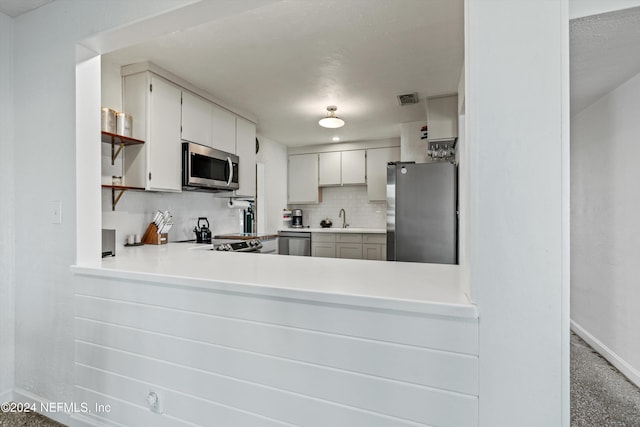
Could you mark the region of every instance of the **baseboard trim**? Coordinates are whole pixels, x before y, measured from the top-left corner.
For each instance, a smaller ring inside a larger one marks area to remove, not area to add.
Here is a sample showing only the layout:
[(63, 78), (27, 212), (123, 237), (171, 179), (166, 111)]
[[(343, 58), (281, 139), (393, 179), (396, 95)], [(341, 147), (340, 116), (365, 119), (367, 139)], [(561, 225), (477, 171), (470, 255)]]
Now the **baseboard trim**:
[(628, 363), (609, 348), (579, 325), (575, 321), (571, 320), (571, 330), (574, 332), (622, 373), (626, 377), (640, 389), (640, 372)]
[(70, 427), (91, 427), (99, 425), (90, 420), (90, 419), (79, 414), (73, 414), (65, 412), (44, 412), (40, 410), (41, 404), (45, 406), (52, 402), (49, 400), (41, 397), (33, 393), (27, 391), (20, 388), (15, 388), (12, 393), (13, 401), (27, 403), (35, 406), (37, 412), (53, 420)]
[(13, 393), (11, 389), (10, 389), (3, 392), (0, 392), (0, 403), (4, 403), (9, 402), (13, 400)]

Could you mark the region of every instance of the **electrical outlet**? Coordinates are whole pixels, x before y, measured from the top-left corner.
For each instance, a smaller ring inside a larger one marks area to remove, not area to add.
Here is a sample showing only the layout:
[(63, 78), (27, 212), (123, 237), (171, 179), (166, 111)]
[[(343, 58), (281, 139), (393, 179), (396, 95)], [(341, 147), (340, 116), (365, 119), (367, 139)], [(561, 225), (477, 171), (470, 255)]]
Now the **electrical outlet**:
[(59, 200), (55, 201), (51, 201), (49, 205), (49, 209), (50, 223), (55, 224), (62, 224), (62, 202)]
[(155, 413), (162, 414), (162, 394), (157, 390), (150, 389), (150, 390), (146, 398), (147, 403), (150, 410)]

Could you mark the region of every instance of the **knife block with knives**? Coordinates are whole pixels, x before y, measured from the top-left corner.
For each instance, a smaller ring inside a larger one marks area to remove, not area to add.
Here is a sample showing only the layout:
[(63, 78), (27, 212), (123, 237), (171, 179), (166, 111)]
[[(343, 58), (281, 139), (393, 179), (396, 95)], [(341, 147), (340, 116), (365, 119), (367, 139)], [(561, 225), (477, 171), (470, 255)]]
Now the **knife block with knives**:
[(165, 244), (168, 242), (168, 233), (159, 233), (159, 229), (154, 223), (150, 223), (142, 237), (142, 243), (147, 244), (152, 244), (156, 245)]
[(173, 224), (171, 221), (172, 217), (168, 211), (163, 212), (157, 211), (152, 222), (149, 224), (142, 237), (142, 243), (159, 245), (168, 243), (168, 232)]

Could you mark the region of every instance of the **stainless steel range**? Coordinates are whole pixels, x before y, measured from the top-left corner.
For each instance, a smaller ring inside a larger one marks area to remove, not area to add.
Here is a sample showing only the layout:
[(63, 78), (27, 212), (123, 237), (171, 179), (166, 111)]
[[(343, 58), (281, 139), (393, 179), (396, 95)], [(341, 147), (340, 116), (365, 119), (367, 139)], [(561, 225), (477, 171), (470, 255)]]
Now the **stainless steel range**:
[(259, 239), (252, 239), (250, 240), (244, 240), (235, 242), (215, 244), (212, 250), (216, 251), (239, 252), (260, 252), (260, 250), (263, 246)]

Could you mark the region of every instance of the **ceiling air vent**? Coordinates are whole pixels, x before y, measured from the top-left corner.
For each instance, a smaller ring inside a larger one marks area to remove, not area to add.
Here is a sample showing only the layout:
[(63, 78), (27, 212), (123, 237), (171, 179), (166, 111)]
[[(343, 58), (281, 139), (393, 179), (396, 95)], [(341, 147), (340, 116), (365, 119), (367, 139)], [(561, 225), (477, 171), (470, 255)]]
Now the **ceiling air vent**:
[(397, 98), (400, 106), (410, 105), (419, 103), (418, 93), (413, 93), (409, 94), (406, 94), (398, 95)]

